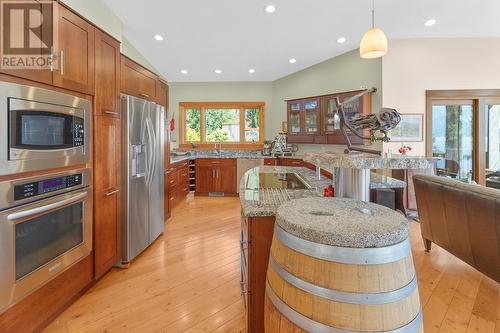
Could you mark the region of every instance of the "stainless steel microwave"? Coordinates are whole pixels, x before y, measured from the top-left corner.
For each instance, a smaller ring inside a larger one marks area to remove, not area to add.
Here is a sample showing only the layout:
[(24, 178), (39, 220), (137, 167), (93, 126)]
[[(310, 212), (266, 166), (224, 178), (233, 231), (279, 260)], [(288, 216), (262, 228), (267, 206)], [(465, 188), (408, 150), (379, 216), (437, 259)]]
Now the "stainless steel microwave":
[(1, 112), (0, 121), (0, 175), (31, 171), (35, 171), (58, 167), (83, 164), (90, 161), (91, 147), (91, 101), (67, 94), (39, 88), (10, 83), (0, 82), (0, 108)]

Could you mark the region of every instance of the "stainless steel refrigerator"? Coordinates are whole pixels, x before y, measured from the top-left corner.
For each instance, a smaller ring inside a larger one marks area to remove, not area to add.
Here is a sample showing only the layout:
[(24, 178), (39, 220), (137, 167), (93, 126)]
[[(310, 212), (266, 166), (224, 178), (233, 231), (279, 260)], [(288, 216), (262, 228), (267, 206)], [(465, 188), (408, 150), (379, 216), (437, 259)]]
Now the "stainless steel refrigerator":
[(162, 106), (133, 96), (121, 95), (123, 174), (122, 173), (123, 185), (122, 232), (122, 265), (127, 264), (156, 239), (164, 231), (164, 170), (163, 161), (165, 130), (165, 111)]

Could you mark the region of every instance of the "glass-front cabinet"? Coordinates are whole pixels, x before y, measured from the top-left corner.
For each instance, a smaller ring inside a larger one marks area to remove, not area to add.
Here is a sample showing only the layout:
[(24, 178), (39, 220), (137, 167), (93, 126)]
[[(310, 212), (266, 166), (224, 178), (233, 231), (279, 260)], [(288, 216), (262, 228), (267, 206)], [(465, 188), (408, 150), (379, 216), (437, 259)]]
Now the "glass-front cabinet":
[(314, 143), (314, 136), (320, 132), (320, 98), (310, 98), (300, 100), (288, 101), (287, 105), (288, 137), (288, 142), (293, 143)]
[(316, 134), (319, 130), (319, 104), (317, 99), (306, 101), (304, 103), (305, 127), (305, 134)]
[(297, 134), (301, 132), (301, 103), (299, 102), (295, 102), (293, 103), (289, 103), (288, 110), (288, 125), (289, 127), (288, 132), (292, 134)]

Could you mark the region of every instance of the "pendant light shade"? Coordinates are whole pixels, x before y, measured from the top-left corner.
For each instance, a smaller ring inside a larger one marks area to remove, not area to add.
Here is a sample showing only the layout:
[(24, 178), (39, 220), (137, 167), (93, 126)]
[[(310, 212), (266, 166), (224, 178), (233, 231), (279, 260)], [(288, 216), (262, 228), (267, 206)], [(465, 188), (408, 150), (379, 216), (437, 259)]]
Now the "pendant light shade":
[(360, 57), (367, 59), (371, 59), (378, 58), (384, 56), (387, 52), (388, 47), (388, 43), (387, 38), (384, 33), (381, 29), (375, 27), (375, 13), (374, 0), (372, 0), (372, 28), (367, 31), (364, 35), (361, 41), (360, 46)]
[(388, 46), (388, 42), (386, 37), (383, 31), (377, 28), (372, 28), (366, 32), (361, 41), (360, 46), (360, 57), (367, 59), (371, 59), (378, 58), (384, 56), (387, 52)]

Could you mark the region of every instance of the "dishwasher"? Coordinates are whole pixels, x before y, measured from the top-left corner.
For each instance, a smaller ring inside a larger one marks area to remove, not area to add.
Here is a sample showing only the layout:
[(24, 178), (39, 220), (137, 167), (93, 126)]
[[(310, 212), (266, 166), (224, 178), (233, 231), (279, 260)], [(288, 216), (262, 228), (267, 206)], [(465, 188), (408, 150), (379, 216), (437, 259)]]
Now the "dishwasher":
[(245, 173), (246, 172), (254, 167), (263, 166), (264, 160), (263, 158), (259, 158), (255, 159), (237, 159), (237, 193), (239, 193), (240, 185), (241, 180)]

